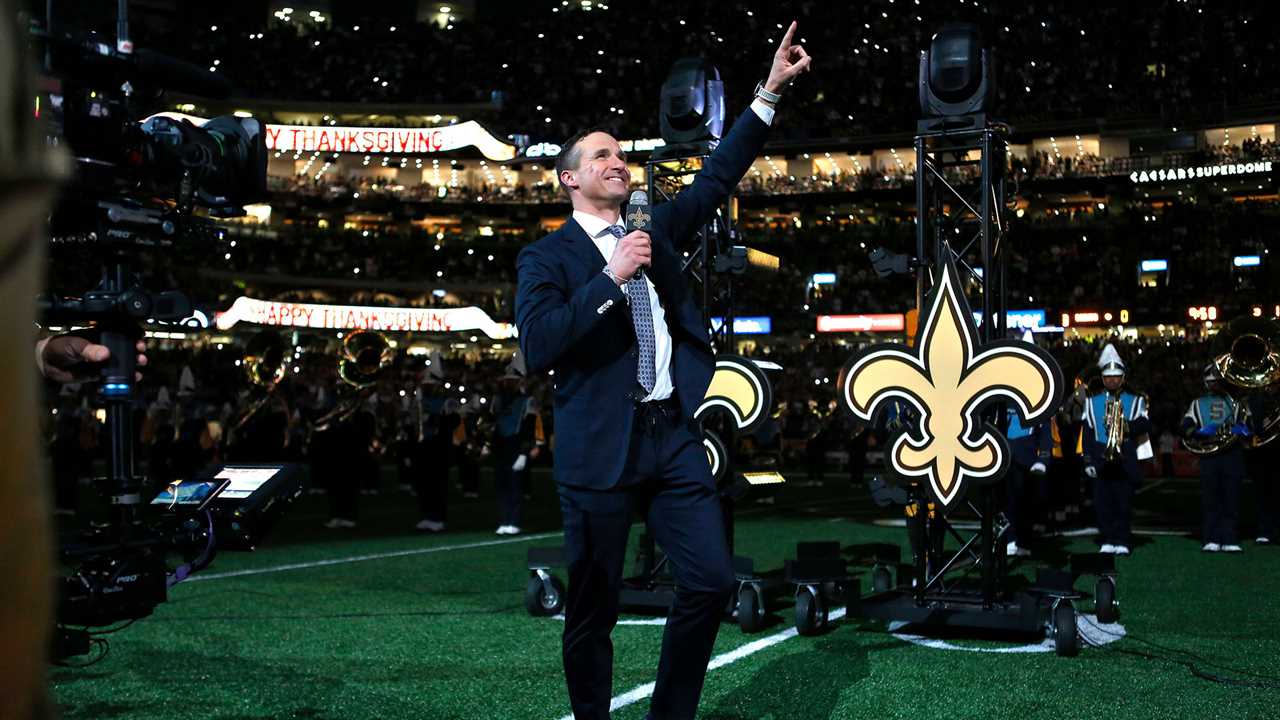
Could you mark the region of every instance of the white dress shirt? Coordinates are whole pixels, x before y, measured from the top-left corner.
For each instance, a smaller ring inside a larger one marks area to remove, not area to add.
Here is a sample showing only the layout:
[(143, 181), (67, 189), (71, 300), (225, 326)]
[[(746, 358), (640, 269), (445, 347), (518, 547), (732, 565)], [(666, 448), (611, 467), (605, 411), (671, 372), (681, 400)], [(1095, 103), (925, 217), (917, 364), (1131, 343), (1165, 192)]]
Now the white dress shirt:
[[(655, 365), (656, 377), (653, 390), (644, 398), (645, 402), (670, 398), (673, 392), (671, 372), (672, 340), (665, 318), (665, 311), (660, 302), (654, 284), (646, 274), (644, 281), (649, 294), (649, 304), (652, 311), (655, 337)], [(619, 240), (608, 229), (613, 225), (625, 225), (620, 215), (611, 223), (583, 211), (574, 211), (572, 217), (583, 229), (599, 251), (606, 263), (610, 260)], [(750, 107), (763, 122), (770, 126), (775, 114), (775, 109), (756, 98)], [(622, 292), (627, 293), (627, 283), (621, 286)]]
[[(656, 375), (653, 390), (643, 400), (647, 401), (668, 399), (673, 393), (673, 384), (670, 370), (672, 347), (672, 341), (665, 317), (665, 311), (660, 302), (653, 281), (646, 275), (644, 279), (649, 295), (649, 303), (652, 311), (655, 340), (655, 352), (654, 359)], [(574, 211), (573, 218), (584, 230), (600, 252), (603, 260), (607, 263), (616, 248), (618, 240), (609, 229), (612, 225), (624, 225), (620, 215), (612, 224), (596, 216), (582, 211)], [(626, 295), (629, 286), (625, 283), (620, 288)]]

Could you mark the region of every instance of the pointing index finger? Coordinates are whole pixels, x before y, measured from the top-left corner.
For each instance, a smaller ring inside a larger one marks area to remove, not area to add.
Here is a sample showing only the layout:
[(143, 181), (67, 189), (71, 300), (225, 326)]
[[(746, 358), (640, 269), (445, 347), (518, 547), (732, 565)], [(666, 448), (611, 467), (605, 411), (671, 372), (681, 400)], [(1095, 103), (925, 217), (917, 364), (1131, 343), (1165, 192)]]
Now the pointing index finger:
[(781, 51), (785, 51), (791, 46), (792, 38), (797, 26), (797, 22), (793, 20), (784, 35), (779, 48)]

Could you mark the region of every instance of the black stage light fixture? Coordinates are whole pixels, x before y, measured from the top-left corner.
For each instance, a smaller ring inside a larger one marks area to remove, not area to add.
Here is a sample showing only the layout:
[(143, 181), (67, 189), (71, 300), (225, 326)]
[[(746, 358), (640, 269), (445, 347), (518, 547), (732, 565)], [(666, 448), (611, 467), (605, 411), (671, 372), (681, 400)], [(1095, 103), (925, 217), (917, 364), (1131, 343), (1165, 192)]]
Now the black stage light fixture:
[(878, 278), (885, 278), (895, 274), (907, 274), (915, 271), (919, 263), (909, 255), (894, 253), (882, 247), (876, 247), (867, 252)]
[(939, 118), (954, 119), (984, 114), (990, 110), (994, 93), (994, 71), (991, 51), (983, 46), (982, 36), (975, 25), (967, 23), (947, 24), (932, 38), (929, 50), (921, 52), (918, 84), (921, 109), (924, 119), (922, 125)]
[(779, 257), (766, 252), (740, 245), (730, 246), (728, 252), (717, 254), (713, 264), (714, 272), (741, 274), (750, 269), (768, 272), (776, 272), (780, 269), (781, 261)]
[(706, 60), (698, 58), (682, 58), (673, 65), (661, 89), (660, 110), (660, 130), (662, 139), (670, 146), (720, 140), (723, 132), (725, 111), (723, 82), (717, 69)]

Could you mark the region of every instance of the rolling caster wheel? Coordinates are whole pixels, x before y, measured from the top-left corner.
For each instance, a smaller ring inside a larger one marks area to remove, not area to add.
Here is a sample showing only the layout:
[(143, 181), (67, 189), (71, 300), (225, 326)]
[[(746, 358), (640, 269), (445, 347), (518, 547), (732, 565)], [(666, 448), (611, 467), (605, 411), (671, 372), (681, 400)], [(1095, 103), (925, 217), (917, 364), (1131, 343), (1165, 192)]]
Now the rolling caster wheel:
[(560, 580), (553, 575), (548, 574), (544, 576), (532, 575), (527, 583), (525, 597), (525, 607), (530, 615), (536, 617), (548, 617), (556, 615), (563, 610), (564, 602), (564, 587)]
[(828, 622), (828, 612), (822, 597), (810, 586), (803, 586), (797, 591), (795, 610), (795, 626), (799, 634), (807, 636), (817, 634)]
[(1080, 642), (1076, 624), (1076, 611), (1069, 601), (1060, 601), (1053, 610), (1053, 629), (1056, 654), (1063, 657), (1073, 657), (1078, 654), (1080, 647)]
[(737, 612), (738, 621), (741, 631), (745, 633), (754, 633), (764, 628), (765, 611), (762, 597), (758, 588), (752, 585), (743, 585), (739, 591), (738, 598)]
[(1099, 621), (1105, 623), (1115, 623), (1119, 618), (1119, 611), (1116, 593), (1116, 586), (1114, 578), (1104, 576), (1099, 578), (1095, 584), (1095, 612)]

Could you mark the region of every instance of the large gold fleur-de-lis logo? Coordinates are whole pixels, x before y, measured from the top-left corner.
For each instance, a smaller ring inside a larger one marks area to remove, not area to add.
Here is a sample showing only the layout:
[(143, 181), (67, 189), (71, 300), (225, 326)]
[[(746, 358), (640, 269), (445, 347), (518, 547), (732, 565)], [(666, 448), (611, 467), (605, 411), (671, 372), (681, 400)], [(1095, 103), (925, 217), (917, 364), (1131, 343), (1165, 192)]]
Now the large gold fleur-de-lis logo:
[(966, 479), (992, 481), (1002, 476), (1010, 461), (1007, 441), (999, 430), (981, 419), (983, 407), (1002, 400), (1012, 403), (1027, 425), (1046, 420), (1061, 404), (1063, 385), (1061, 371), (1051, 355), (1032, 344), (1013, 340), (998, 340), (979, 347), (977, 330), (953, 264), (945, 259), (935, 271), (936, 282), (922, 310), (925, 314), (912, 352), (895, 345), (873, 345), (854, 356), (841, 372), (839, 389), (843, 404), (859, 419), (869, 423), (882, 406), (895, 399), (905, 402), (918, 414), (918, 422), (908, 422), (890, 444), (887, 460), (893, 471), (906, 481), (927, 482), (937, 500), (947, 506), (960, 495)]

